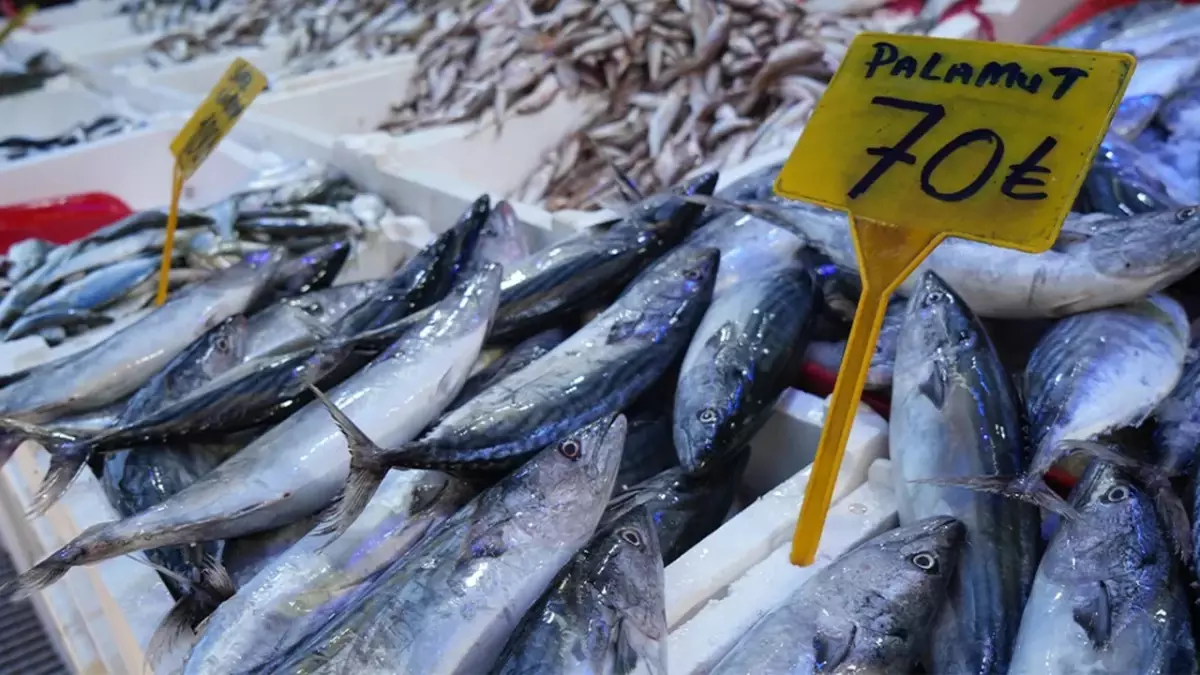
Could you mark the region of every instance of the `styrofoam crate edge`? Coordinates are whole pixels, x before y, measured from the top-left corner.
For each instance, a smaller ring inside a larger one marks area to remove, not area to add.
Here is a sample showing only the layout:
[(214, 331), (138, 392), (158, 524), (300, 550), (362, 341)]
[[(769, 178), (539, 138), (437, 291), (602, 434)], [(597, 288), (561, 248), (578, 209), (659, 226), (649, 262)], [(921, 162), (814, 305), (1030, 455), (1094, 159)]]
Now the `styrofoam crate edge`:
[[(666, 570), (667, 608), (668, 625), (674, 627), (754, 565), (759, 563), (791, 537), (811, 472), (809, 465), (750, 505), (668, 566)], [(860, 405), (847, 444), (833, 494), (834, 504), (864, 482), (870, 463), (887, 455), (887, 423), (865, 405)], [(776, 405), (775, 414), (813, 427), (818, 438), (828, 402), (805, 392), (788, 389)], [(780, 452), (780, 448), (772, 447), (768, 453)]]
[(667, 654), (671, 675), (697, 675), (708, 672), (756, 622), (787, 599), (815, 574), (839, 556), (863, 541), (895, 526), (897, 519), (895, 496), (892, 488), (889, 460), (881, 459), (872, 463), (868, 480), (831, 508), (814, 564), (806, 567), (795, 567), (789, 562), (790, 543), (780, 546), (765, 559), (729, 585), (721, 597), (711, 599), (693, 616), (669, 634)]

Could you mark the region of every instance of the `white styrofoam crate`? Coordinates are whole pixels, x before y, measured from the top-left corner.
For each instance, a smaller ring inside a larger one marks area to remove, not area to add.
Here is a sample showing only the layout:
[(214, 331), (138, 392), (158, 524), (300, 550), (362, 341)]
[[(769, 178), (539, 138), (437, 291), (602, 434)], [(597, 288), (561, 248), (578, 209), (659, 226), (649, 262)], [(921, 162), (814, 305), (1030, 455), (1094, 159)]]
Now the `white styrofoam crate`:
[(896, 526), (898, 519), (888, 459), (878, 459), (870, 466), (866, 481), (832, 506), (829, 512), (814, 564), (806, 567), (794, 567), (789, 560), (791, 542), (781, 545), (743, 575), (726, 586), (693, 613), (672, 625), (668, 640), (667, 656), (671, 675), (701, 675), (708, 672), (758, 620), (777, 607), (821, 569), (860, 542)]
[(73, 3), (40, 9), (28, 22), (28, 26), (35, 28), (34, 32), (43, 31), (51, 31), (104, 20), (116, 16), (120, 4), (109, 0), (82, 0)]
[[(168, 146), (183, 124), (183, 119), (167, 118), (156, 122), (143, 129), (53, 153), (47, 153), (0, 166), (0, 205), (85, 192), (107, 192), (119, 198), (133, 209), (158, 208), (169, 201), (174, 161)], [(218, 200), (249, 180), (257, 173), (258, 156), (226, 138), (217, 148), (206, 162), (185, 185), (181, 202), (185, 206), (205, 206)]]
[(10, 136), (50, 137), (63, 133), (78, 123), (91, 121), (105, 114), (113, 114), (120, 111), (121, 106), (112, 100), (98, 95), (79, 86), (71, 86), (55, 90), (38, 90), (12, 96), (0, 98), (0, 118), (3, 122), (4, 134)]
[[(20, 39), (37, 44), (53, 51), (65, 58), (69, 58), (97, 51), (113, 44), (141, 37), (134, 29), (129, 17), (125, 16), (114, 16), (61, 27), (46, 32), (22, 31)], [(36, 15), (30, 22), (36, 25), (41, 15)]]

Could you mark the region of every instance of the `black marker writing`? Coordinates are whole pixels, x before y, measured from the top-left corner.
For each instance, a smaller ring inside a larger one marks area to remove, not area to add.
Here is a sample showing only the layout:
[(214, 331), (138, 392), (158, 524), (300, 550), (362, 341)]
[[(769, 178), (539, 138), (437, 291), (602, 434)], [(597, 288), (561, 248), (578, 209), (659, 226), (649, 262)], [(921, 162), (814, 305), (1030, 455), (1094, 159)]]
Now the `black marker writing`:
[(1016, 200), (1041, 200), (1047, 198), (1047, 192), (1015, 192), (1015, 188), (1021, 186), (1044, 187), (1046, 182), (1041, 179), (1029, 177), (1028, 174), (1038, 173), (1049, 174), (1051, 169), (1038, 164), (1056, 146), (1057, 142), (1055, 138), (1047, 136), (1024, 161), (1009, 166), (1010, 172), (1001, 186), (1001, 191), (1004, 195)]
[(945, 117), (945, 108), (941, 105), (924, 103), (889, 97), (877, 96), (872, 99), (872, 104), (892, 107), (898, 109), (924, 113), (926, 115), (893, 147), (880, 146), (866, 149), (867, 154), (880, 157), (878, 161), (847, 193), (852, 200), (865, 192), (895, 163), (915, 164), (916, 157), (907, 151)]
[[(934, 198), (946, 202), (956, 202), (964, 200), (974, 195), (985, 185), (995, 172), (1003, 156), (1004, 146), (1002, 139), (994, 131), (987, 129), (976, 129), (962, 134), (945, 145), (928, 160), (922, 170), (920, 180), (922, 191)], [(993, 153), (987, 164), (974, 181), (958, 191), (946, 193), (937, 190), (932, 184), (932, 174), (941, 163), (956, 151), (976, 142), (990, 142), (993, 146)]]
[(1078, 68), (1070, 67), (1057, 67), (1049, 69), (1049, 74), (1062, 78), (1059, 84), (1052, 96), (1052, 100), (1059, 100), (1070, 90), (1077, 80), (1088, 77), (1087, 71)]

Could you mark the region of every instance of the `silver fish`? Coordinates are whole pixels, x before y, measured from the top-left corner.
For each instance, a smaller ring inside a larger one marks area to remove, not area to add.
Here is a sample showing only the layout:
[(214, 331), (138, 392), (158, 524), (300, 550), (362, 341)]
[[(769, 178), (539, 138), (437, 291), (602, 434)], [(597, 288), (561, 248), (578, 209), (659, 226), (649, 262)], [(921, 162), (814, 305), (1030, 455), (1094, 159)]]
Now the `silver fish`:
[(42, 265), (16, 283), (0, 300), (0, 326), (7, 326), (13, 321), (31, 304), (41, 297), (53, 282), (52, 278), (56, 271), (70, 259), (82, 245), (80, 241), (54, 248), (47, 255)]
[[(156, 507), (131, 518), (95, 525), (22, 576), (16, 584), (24, 589), (41, 588), (59, 579), (69, 568), (148, 548), (239, 536), (297, 520), (326, 506), (346, 480), (350, 464), (347, 442), (320, 402), (313, 402), (267, 432), (213, 472)], [(372, 437), (387, 443), (402, 443), (419, 433), (455, 397), (477, 355), (498, 302), (500, 271), (496, 265), (485, 265), (458, 283), (452, 293), (425, 320), (408, 332), (371, 364), (329, 392), (329, 398)]]
[(513, 208), (508, 202), (501, 200), (495, 204), (480, 234), (478, 254), (485, 260), (498, 263), (507, 268), (528, 256), (533, 250), (523, 225), (519, 221)]
[(1072, 673), (1168, 675), (1197, 673), (1197, 663), (1182, 572), (1172, 554), (1165, 528), (1159, 520), (1153, 499), (1123, 473), (1112, 466), (1094, 462), (1074, 490), (1072, 504), (1079, 517), (1064, 520), (1050, 542), (1037, 572), (1033, 590), (1024, 612), (1010, 671), (1014, 675), (1050, 675)]
[[(1158, 451), (1157, 466), (1169, 475), (1180, 475), (1191, 466), (1200, 447), (1200, 359), (1195, 359), (1185, 367), (1174, 390), (1159, 405), (1154, 413), (1157, 423), (1154, 438)], [(1193, 351), (1199, 345), (1193, 344)]]
[(184, 675), (212, 675), (253, 670), (317, 630), (337, 613), (347, 595), (413, 547), (426, 533), (452, 515), (471, 498), (471, 491), (462, 483), (441, 473), (420, 471), (391, 472), (360, 517), (339, 537), (311, 532), (281, 556), (268, 564), (213, 614), (187, 662)]
[(875, 675), (906, 675), (912, 672), (919, 649), (940, 606), (955, 569), (965, 537), (965, 526), (952, 518), (940, 516), (886, 532), (852, 549), (817, 573), (781, 605), (754, 625), (711, 671), (711, 675), (749, 675), (755, 673), (814, 675), (821, 673), (871, 673)]
[(0, 409), (7, 416), (34, 422), (47, 421), (62, 414), (101, 406), (133, 392), (197, 337), (229, 316), (242, 312), (263, 288), (279, 259), (279, 255), (266, 253), (249, 257), (243, 262), (179, 293), (146, 317), (87, 350), (39, 369), (27, 378), (0, 390)]
[(148, 279), (158, 270), (160, 262), (156, 257), (142, 257), (115, 263), (92, 272), (77, 281), (65, 285), (35, 302), (25, 310), (25, 315), (54, 310), (88, 310), (102, 308), (122, 298)]
[(552, 585), (545, 597), (526, 614), (492, 671), (495, 675), (535, 675), (548, 672), (565, 675), (590, 675), (594, 673), (636, 672), (657, 675), (666, 674), (666, 624), (663, 565), (653, 522), (644, 507), (631, 510), (594, 538)]
[[(1180, 279), (1200, 266), (1200, 209), (1190, 207), (1171, 212), (1144, 214), (1131, 217), (1069, 216), (1057, 243), (1051, 250), (1036, 255), (953, 238), (941, 243), (899, 289), (909, 295), (923, 271), (932, 270), (947, 282), (979, 316), (987, 318), (1019, 318), (1056, 317), (1137, 300)], [(845, 214), (791, 202), (785, 207), (793, 223), (840, 266), (858, 269)]]
[[(86, 272), (131, 258), (145, 252), (161, 251), (165, 243), (166, 233), (162, 230), (155, 229), (141, 231), (107, 242), (86, 246), (61, 265), (57, 267), (49, 278), (47, 283), (55, 283), (77, 274)], [(196, 229), (181, 229), (176, 232), (175, 250), (181, 255), (186, 251), (188, 240), (204, 230)]]
[(337, 673), (438, 675), (487, 672), (521, 618), (576, 552), (586, 544), (600, 519), (618, 469), (625, 432), (624, 417), (600, 419), (547, 448), (501, 482), (482, 493), (404, 557), (389, 567), (330, 623), (287, 655), (263, 669), (273, 673)]
[(935, 274), (927, 272), (908, 303), (898, 345), (889, 432), (889, 442), (901, 525), (907, 525), (935, 515), (953, 516), (965, 525), (968, 539), (931, 636), (929, 671), (940, 673), (1006, 674), (1023, 609), (1033, 582), (1040, 550), (1039, 514), (1034, 506), (998, 495), (920, 482), (924, 479), (986, 475), (1016, 475), (1026, 468), (1020, 406), (1014, 386), (1000, 362), (987, 333), (965, 304)]
[(382, 289), (384, 283), (377, 281), (369, 281), (310, 292), (294, 298), (275, 303), (250, 317), (248, 329), (250, 335), (246, 350), (245, 360), (280, 354), (310, 346), (323, 336), (318, 330), (325, 328), (331, 332), (338, 322), (352, 310), (362, 304)]
[(11, 245), (7, 253), (10, 264), (6, 277), (10, 282), (17, 282), (26, 277), (43, 264), (49, 252), (55, 248), (55, 244), (39, 239), (26, 239)]

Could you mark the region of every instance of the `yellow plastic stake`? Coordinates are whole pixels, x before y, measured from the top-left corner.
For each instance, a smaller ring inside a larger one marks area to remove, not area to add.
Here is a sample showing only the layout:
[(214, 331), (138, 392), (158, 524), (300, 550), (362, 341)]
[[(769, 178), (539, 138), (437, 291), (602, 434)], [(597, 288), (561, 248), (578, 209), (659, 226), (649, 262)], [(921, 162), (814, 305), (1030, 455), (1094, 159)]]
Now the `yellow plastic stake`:
[(1033, 253), (1047, 250), (1056, 239), (1132, 73), (1136, 60), (1125, 54), (874, 33), (857, 35), (777, 180), (776, 194), (849, 212), (863, 288), (826, 419), (793, 542), (792, 564), (812, 564), (888, 297), (945, 237), (954, 236)]
[(218, 144), (240, 118), (243, 112), (267, 85), (266, 76), (244, 59), (237, 57), (225, 72), (207, 97), (199, 106), (170, 144), (171, 151), (175, 158), (172, 190), (156, 302), (159, 306), (166, 302), (169, 274), (178, 217), (179, 203), (184, 183), (209, 156)]
[(36, 6), (31, 4), (23, 7), (16, 15), (12, 17), (0, 31), (0, 44), (4, 43), (14, 31), (24, 25), (36, 10)]

